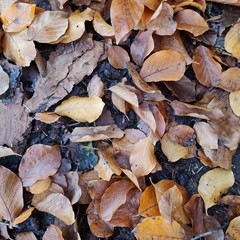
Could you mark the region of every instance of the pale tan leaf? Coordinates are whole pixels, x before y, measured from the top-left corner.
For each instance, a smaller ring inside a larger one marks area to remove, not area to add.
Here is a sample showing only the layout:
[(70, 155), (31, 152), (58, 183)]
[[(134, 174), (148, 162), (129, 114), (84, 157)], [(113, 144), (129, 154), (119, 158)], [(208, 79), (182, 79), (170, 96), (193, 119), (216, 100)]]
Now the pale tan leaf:
[(0, 190), (0, 218), (1, 220), (5, 220), (11, 222), (17, 217), (18, 217), (23, 207), (23, 186), (21, 181), (19, 177), (14, 173), (8, 169), (2, 166), (0, 166), (0, 177), (1, 181)]
[(101, 98), (97, 97), (85, 97), (73, 96), (63, 101), (55, 110), (56, 113), (62, 116), (66, 116), (71, 118), (76, 121), (83, 122), (93, 122), (101, 115), (104, 105), (105, 105)]
[(123, 69), (127, 67), (127, 65), (130, 61), (130, 58), (126, 50), (119, 46), (116, 46), (112, 45), (108, 47), (108, 60), (111, 65), (115, 68), (119, 69)]
[(13, 224), (13, 226), (21, 223), (28, 219), (31, 215), (34, 209), (34, 207), (32, 207), (28, 208), (27, 210), (25, 210), (22, 212), (20, 214), (17, 218), (15, 218), (12, 224)]
[(51, 183), (52, 183), (50, 178), (48, 176), (47, 178), (40, 180), (36, 181), (33, 185), (26, 189), (33, 194), (39, 194), (45, 191), (50, 187)]
[(235, 239), (240, 239), (240, 216), (237, 217), (233, 218), (235, 219), (232, 219), (226, 231), (226, 233), (227, 233)]
[(134, 228), (133, 233), (134, 231), (134, 234), (138, 240), (151, 240), (149, 239), (158, 240), (170, 239), (173, 240), (185, 240), (187, 239), (184, 231), (180, 224), (179, 224), (175, 221), (174, 220), (171, 224), (167, 221), (161, 216), (158, 216), (154, 217), (148, 217), (146, 218)]
[(232, 110), (236, 116), (240, 117), (240, 90), (232, 92), (229, 95), (229, 99), (230, 105)]
[(177, 29), (187, 31), (191, 33), (195, 36), (198, 36), (202, 34), (208, 30), (209, 28), (209, 27), (205, 20), (200, 14), (195, 11), (189, 9), (185, 9), (176, 14), (175, 20), (177, 21)]
[(124, 132), (114, 124), (112, 125), (103, 126), (91, 127), (78, 127), (74, 129), (69, 138), (71, 142), (79, 142), (94, 141), (107, 139), (116, 138), (122, 138), (124, 134)]
[(12, 155), (19, 155), (15, 153), (14, 153), (12, 149), (7, 147), (1, 146), (0, 147), (0, 158), (3, 157), (9, 156)]
[(141, 189), (137, 178), (133, 173), (133, 172), (127, 169), (121, 168), (122, 172), (132, 181), (137, 188), (141, 191)]
[(3, 70), (1, 66), (0, 67), (0, 95), (6, 92), (9, 87), (9, 77), (7, 73)]
[(104, 85), (99, 76), (98, 75), (94, 75), (90, 82), (89, 83), (87, 87), (88, 95), (90, 97), (98, 97), (102, 98), (104, 94)]
[(214, 131), (213, 129), (208, 123), (204, 122), (197, 122), (199, 123), (195, 123), (193, 127), (196, 132), (197, 136), (197, 141), (203, 148), (206, 147), (212, 149), (218, 149), (218, 136)]
[(69, 43), (81, 38), (81, 37), (85, 31), (85, 21), (91, 21), (93, 18), (94, 11), (89, 8), (87, 8), (82, 12), (80, 12), (77, 10), (70, 15), (68, 19), (69, 22), (67, 31), (65, 33), (61, 38), (62, 40), (59, 42), (64, 43)]
[(28, 41), (27, 30), (25, 30), (18, 33), (5, 33), (4, 38), (3, 36), (2, 42), (3, 52), (6, 58), (14, 62), (19, 65), (24, 67), (26, 66), (30, 66), (31, 61), (35, 58), (36, 54), (36, 50), (33, 41), (29, 40)]
[(111, 5), (110, 14), (111, 18), (111, 22), (115, 32), (116, 43), (118, 44), (125, 36), (127, 34), (137, 25), (141, 18), (142, 14), (144, 10), (144, 6), (141, 0), (113, 0)]
[(127, 111), (127, 103), (120, 97), (116, 93), (112, 92), (111, 97), (112, 102), (115, 107), (121, 112), (126, 115)]
[(101, 199), (99, 213), (101, 218), (105, 221), (110, 221), (112, 217), (119, 207), (126, 202), (127, 195), (128, 191), (134, 187), (134, 184), (130, 181), (126, 179), (121, 180), (111, 184), (111, 186), (107, 188)]
[(234, 185), (234, 176), (232, 171), (230, 170), (225, 170), (221, 168), (216, 168), (214, 169), (209, 171), (202, 176), (199, 182), (198, 189), (199, 194), (200, 194), (204, 201), (206, 210), (211, 207), (211, 206), (216, 205), (222, 194), (226, 193), (229, 188)]
[(69, 0), (57, 0), (58, 4), (60, 9), (63, 9), (63, 5)]
[(62, 233), (61, 231), (57, 226), (50, 224), (47, 229), (45, 233), (44, 234), (42, 239), (45, 240), (64, 240), (63, 235), (62, 237)]
[(140, 72), (140, 76), (147, 82), (169, 81), (176, 81), (180, 79), (184, 74), (185, 70), (185, 60), (183, 56), (179, 53), (175, 51), (171, 50), (165, 50), (154, 53), (150, 56), (144, 63)]
[(46, 197), (40, 202), (35, 205), (34, 207), (40, 211), (47, 212), (63, 221), (65, 224), (70, 225), (74, 223), (75, 221), (74, 213), (72, 208), (71, 203), (68, 198), (63, 195), (59, 193), (52, 193)]
[(134, 174), (137, 178), (148, 175), (154, 168), (156, 166), (157, 162), (156, 155), (155, 157), (154, 150), (154, 146), (150, 137), (146, 137), (146, 138), (140, 140), (135, 144), (134, 145), (132, 150), (131, 153), (129, 161), (131, 166), (131, 169)]
[(1, 14), (3, 10), (7, 7), (16, 2), (18, 0), (1, 0), (0, 3), (0, 12)]
[(23, 186), (30, 186), (37, 181), (40, 180), (44, 179), (55, 174), (60, 166), (61, 162), (61, 155), (59, 147), (57, 145), (53, 146), (49, 146), (41, 144), (37, 144), (30, 147), (29, 147), (23, 157), (19, 167), (19, 176), (22, 180), (23, 182)]
[(37, 240), (37, 239), (33, 232), (22, 232), (18, 234), (17, 234), (15, 239), (18, 240)]
[(57, 11), (45, 11), (43, 12), (38, 14), (35, 18), (32, 23), (28, 28), (28, 33), (27, 31), (28, 37), (31, 41), (32, 40), (42, 43), (50, 43), (59, 39), (66, 31), (68, 26), (68, 22), (67, 15), (65, 12)]
[(40, 113), (36, 113), (34, 119), (38, 120), (45, 123), (50, 124), (56, 122), (61, 116), (58, 115), (58, 114), (51, 112), (38, 112)]

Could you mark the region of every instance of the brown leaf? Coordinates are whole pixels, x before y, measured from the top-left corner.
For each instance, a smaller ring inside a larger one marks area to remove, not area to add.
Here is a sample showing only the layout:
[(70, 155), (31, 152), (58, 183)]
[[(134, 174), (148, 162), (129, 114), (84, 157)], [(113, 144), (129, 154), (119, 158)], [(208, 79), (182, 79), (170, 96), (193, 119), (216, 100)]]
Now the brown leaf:
[(106, 189), (105, 193), (102, 196), (100, 204), (100, 208), (99, 212), (101, 217), (104, 221), (110, 221), (113, 215), (121, 205), (125, 203), (127, 195), (130, 189), (134, 188), (134, 184), (128, 180), (124, 179), (121, 180), (114, 183), (112, 183), (110, 187)]
[(45, 123), (50, 124), (55, 122), (61, 117), (57, 114), (52, 112), (39, 112), (41, 113), (36, 113), (34, 119), (38, 120)]
[(187, 31), (191, 33), (195, 36), (197, 36), (201, 35), (209, 29), (209, 26), (201, 15), (195, 11), (189, 9), (185, 9), (176, 14), (175, 20), (177, 21), (177, 29)]
[(94, 75), (90, 82), (89, 83), (87, 87), (88, 95), (90, 97), (96, 97), (96, 96), (100, 98), (102, 98), (104, 94), (104, 85), (99, 76), (98, 75)]
[(124, 37), (127, 34), (137, 25), (141, 18), (144, 8), (142, 1), (138, 0), (113, 0), (111, 6), (110, 10), (111, 22), (115, 32), (116, 43), (118, 44)]
[(57, 40), (66, 32), (68, 25), (68, 21), (66, 13), (61, 11), (46, 11), (39, 13), (35, 18), (31, 25), (28, 28), (28, 36), (29, 40), (33, 40), (42, 43), (50, 43)]
[(212, 230), (212, 234), (206, 239), (211, 240), (224, 240), (224, 234), (223, 229), (222, 229), (220, 224), (215, 218), (215, 217), (208, 215), (204, 215), (204, 221), (205, 231), (207, 232), (211, 232)]
[(213, 87), (219, 83), (219, 81), (221, 74), (222, 70), (221, 66), (218, 62), (214, 60), (212, 55), (209, 50), (209, 49), (203, 46), (198, 46), (195, 50), (194, 52), (193, 59), (194, 62), (192, 64), (194, 71), (199, 82), (203, 85), (207, 87)]
[(148, 8), (152, 10), (156, 10), (158, 7), (160, 3), (160, 1), (158, 0), (143, 0), (144, 5), (148, 7)]
[(121, 112), (126, 115), (128, 110), (129, 110), (129, 104), (126, 102), (121, 98), (116, 93), (112, 92), (111, 97), (112, 102), (115, 107)]
[(122, 138), (124, 134), (124, 132), (114, 124), (112, 125), (103, 126), (91, 127), (76, 127), (71, 134), (69, 138), (70, 138), (70, 141), (75, 142), (79, 142), (94, 141), (107, 139), (116, 138)]
[(226, 231), (226, 233), (227, 233), (235, 239), (239, 239), (240, 237), (240, 228), (239, 230), (240, 222), (240, 216), (237, 217), (233, 218), (235, 219), (232, 219)]
[(46, 178), (45, 179), (36, 181), (31, 187), (27, 188), (27, 190), (33, 194), (39, 194), (45, 191), (50, 187), (51, 183), (52, 183), (50, 178), (48, 177)]
[(130, 62), (130, 58), (126, 50), (119, 46), (116, 46), (112, 45), (108, 47), (108, 60), (109, 62), (114, 68), (121, 69), (127, 68), (127, 64)]
[(204, 201), (206, 210), (212, 206), (217, 204), (218, 201), (221, 195), (225, 193), (234, 183), (234, 176), (232, 171), (230, 170), (228, 171), (220, 168), (216, 168), (214, 169), (209, 171), (202, 176), (199, 182), (198, 189), (199, 194), (200, 194)]
[(158, 216), (156, 217), (148, 217), (146, 218), (140, 223), (135, 227), (133, 231), (135, 236), (138, 240), (161, 239), (185, 240), (186, 238), (185, 233), (181, 225), (174, 221), (171, 223), (167, 222), (162, 216)]
[(70, 201), (72, 205), (78, 202), (81, 196), (82, 192), (80, 186), (78, 184), (79, 180), (79, 176), (77, 172), (78, 171), (69, 171), (66, 175), (67, 181), (67, 185), (68, 185), (67, 189), (67, 193), (66, 195)]
[(162, 10), (161, 10), (159, 15), (155, 18), (154, 19), (147, 23), (147, 29), (152, 31), (158, 35), (171, 35), (175, 32), (177, 27), (177, 23), (173, 20), (173, 15), (174, 13), (172, 8), (168, 3), (164, 2), (162, 2)]
[(152, 35), (152, 31), (145, 31), (136, 36), (133, 42), (130, 47), (131, 55), (134, 61), (137, 65), (142, 66), (144, 59), (151, 53), (154, 48), (154, 43)]
[(22, 180), (23, 182), (23, 186), (30, 186), (34, 183), (39, 180), (45, 179), (46, 177), (54, 175), (57, 171), (60, 166), (61, 162), (61, 154), (58, 146), (57, 145), (53, 146), (49, 146), (41, 144), (37, 144), (28, 148), (26, 152), (23, 156), (22, 160), (19, 167), (19, 176)]
[(37, 239), (33, 232), (22, 232), (18, 234), (17, 234), (15, 239), (18, 240), (37, 240)]
[(0, 217), (1, 221), (4, 220), (11, 222), (17, 217), (18, 217), (23, 207), (23, 188), (22, 183), (19, 177), (11, 171), (8, 169), (2, 166), (0, 166), (0, 177), (1, 181), (0, 190)]
[(62, 116), (66, 116), (76, 121), (81, 122), (94, 122), (101, 114), (103, 110), (104, 105), (105, 105), (101, 98), (97, 97), (87, 97), (73, 96), (63, 101), (55, 110), (57, 114)]
[(166, 129), (166, 125), (165, 120), (158, 107), (153, 105), (151, 110), (155, 119), (156, 123), (156, 130), (160, 137), (162, 137)]
[(35, 4), (19, 3), (14, 3), (3, 10), (1, 14), (1, 20), (3, 24), (2, 26), (4, 31), (7, 32), (19, 32), (23, 30), (29, 26), (33, 20), (35, 15), (35, 10), (36, 6)]
[(70, 202), (68, 198), (63, 195), (59, 193), (52, 193), (46, 197), (41, 201), (37, 203), (34, 207), (40, 211), (47, 212), (63, 221), (65, 224), (70, 225), (74, 223), (75, 221), (74, 213)]
[(169, 50), (165, 50), (154, 53), (150, 56), (144, 63), (140, 72), (140, 76), (147, 82), (169, 81), (176, 81), (180, 79), (184, 74), (185, 70), (185, 61), (183, 56), (179, 53), (175, 51)]
[(44, 234), (42, 239), (45, 240), (53, 240), (51, 239), (60, 240), (64, 240), (63, 236), (62, 238), (62, 233), (60, 229), (57, 226), (50, 224), (47, 229), (45, 233)]
[[(26, 106), (32, 111), (36, 110), (43, 111), (63, 98), (71, 91), (74, 85), (79, 83), (86, 75), (90, 75), (97, 64), (99, 59), (103, 52), (103, 43), (93, 41), (88, 35), (82, 37), (81, 41), (77, 41), (72, 44), (68, 45), (62, 45), (58, 47), (56, 51), (51, 54), (50, 55), (47, 65), (47, 74), (45, 77), (39, 76), (36, 80), (35, 90), (33, 97), (26, 102)], [(88, 67), (83, 67), (87, 64)]]
[(240, 117), (240, 110), (239, 106), (240, 102), (240, 90), (232, 92), (229, 95), (229, 102), (232, 110), (236, 116)]

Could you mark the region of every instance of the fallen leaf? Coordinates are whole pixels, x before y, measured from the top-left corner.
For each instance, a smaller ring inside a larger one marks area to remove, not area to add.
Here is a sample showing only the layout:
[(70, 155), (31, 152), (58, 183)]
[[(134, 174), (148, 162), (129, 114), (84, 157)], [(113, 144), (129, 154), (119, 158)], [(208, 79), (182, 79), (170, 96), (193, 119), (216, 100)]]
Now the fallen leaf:
[(39, 194), (45, 191), (50, 187), (51, 183), (52, 183), (50, 178), (48, 176), (47, 178), (40, 180), (36, 181), (33, 185), (26, 189), (33, 194)]
[(97, 97), (85, 97), (73, 96), (63, 101), (55, 110), (56, 113), (62, 116), (66, 116), (73, 119), (73, 120), (81, 122), (93, 122), (101, 115), (104, 105), (105, 105), (101, 98)]
[(227, 33), (225, 37), (224, 45), (225, 49), (240, 61), (240, 45), (239, 34), (238, 36), (240, 25), (240, 21), (239, 21), (234, 25), (233, 25)]
[(68, 185), (67, 189), (67, 193), (66, 195), (70, 201), (72, 205), (78, 202), (81, 196), (82, 192), (80, 186), (78, 184), (79, 180), (79, 176), (77, 172), (78, 171), (69, 171), (66, 175), (67, 181), (67, 185)]
[(69, 138), (71, 142), (81, 142), (94, 141), (107, 139), (116, 138), (122, 138), (124, 134), (124, 132), (114, 124), (112, 125), (103, 126), (91, 127), (76, 127), (71, 134)]
[(236, 116), (240, 117), (240, 104), (239, 106), (240, 102), (240, 90), (232, 92), (229, 95), (229, 102), (232, 110)]
[(134, 185), (131, 181), (124, 179), (121, 180), (114, 183), (112, 183), (110, 187), (106, 189), (105, 193), (103, 194), (101, 199), (99, 213), (102, 220), (106, 221), (110, 221), (112, 217), (117, 210), (121, 205), (125, 203), (127, 196), (127, 192), (134, 187)]
[(17, 234), (15, 239), (18, 240), (37, 240), (37, 239), (33, 232), (22, 232), (18, 234)]
[(186, 236), (184, 231), (180, 224), (179, 224), (175, 221), (174, 220), (171, 224), (167, 221), (161, 216), (158, 216), (154, 217), (148, 217), (146, 218), (140, 223), (135, 227), (133, 231), (135, 236), (138, 240), (161, 239), (174, 239), (185, 240)]
[(197, 36), (201, 35), (208, 30), (209, 30), (209, 26), (201, 15), (195, 11), (189, 9), (185, 9), (179, 12), (178, 12), (174, 19), (176, 20), (177, 24), (177, 29), (187, 31), (191, 33), (195, 36)]
[(164, 2), (162, 2), (162, 9), (157, 17), (147, 23), (146, 27), (148, 28), (146, 29), (153, 31), (155, 34), (160, 35), (171, 35), (175, 32), (177, 27), (177, 23), (173, 20), (173, 15), (174, 13), (172, 8), (168, 3)]
[(131, 55), (134, 61), (137, 65), (142, 66), (144, 59), (153, 51), (154, 47), (154, 43), (152, 35), (152, 31), (145, 31), (136, 36), (130, 48)]
[(0, 158), (13, 155), (19, 155), (15, 153), (15, 151), (14, 153), (12, 149), (7, 147), (1, 146), (0, 147)]
[(133, 174), (133, 172), (127, 169), (121, 168), (122, 172), (132, 181), (132, 184), (133, 182), (135, 186), (141, 191), (142, 191), (139, 184), (137, 177)]
[(40, 113), (36, 113), (34, 119), (38, 120), (45, 123), (50, 124), (56, 122), (61, 116), (58, 115), (58, 114), (51, 112), (38, 112)]
[(25, 29), (30, 25), (34, 18), (36, 5), (35, 4), (31, 4), (23, 3), (19, 2), (21, 3), (15, 3), (5, 8), (1, 13), (1, 20), (3, 24), (2, 26), (4, 31), (7, 32), (19, 32)]
[(34, 45), (33, 41), (29, 40), (28, 39), (27, 33), (27, 29), (17, 33), (5, 33), (3, 38), (2, 41), (3, 52), (5, 57), (10, 60), (23, 67), (30, 66), (31, 61), (35, 59), (36, 53), (35, 45)]
[(158, 7), (160, 3), (160, 1), (158, 0), (143, 0), (144, 5), (150, 9), (152, 10), (156, 10)]
[(10, 82), (8, 74), (3, 70), (2, 66), (0, 66), (0, 95), (4, 93), (8, 90), (9, 86), (9, 82)]
[(116, 94), (113, 92), (112, 91), (111, 98), (112, 102), (115, 107), (121, 112), (126, 115), (128, 110), (129, 110), (129, 104), (126, 102)]
[(0, 191), (0, 217), (1, 221), (5, 220), (11, 222), (17, 217), (18, 217), (24, 205), (23, 200), (23, 188), (22, 183), (19, 177), (14, 173), (8, 169), (2, 166), (0, 166), (0, 176), (1, 180)]
[(218, 87), (230, 92), (240, 90), (240, 85), (239, 81), (240, 75), (240, 69), (237, 67), (231, 67), (222, 73), (220, 77), (220, 81), (217, 86)]
[(224, 240), (225, 238), (224, 232), (222, 228), (221, 227), (220, 223), (217, 221), (215, 217), (208, 215), (204, 215), (204, 223), (205, 231), (208, 232), (212, 232), (211, 236), (209, 236), (210, 240)]
[(218, 137), (216, 133), (215, 133), (213, 129), (208, 123), (204, 122), (197, 122), (199, 123), (195, 123), (193, 127), (196, 132), (197, 136), (197, 141), (200, 145), (200, 146), (204, 148), (206, 147), (212, 149), (218, 149)]
[(141, 18), (142, 14), (144, 10), (144, 6), (141, 0), (123, 0), (125, 1), (119, 0), (113, 0), (111, 6), (110, 10), (111, 22), (114, 29), (116, 41), (117, 44), (124, 38), (126, 34), (127, 34), (137, 25)]
[(19, 166), (19, 176), (22, 180), (25, 187), (30, 186), (36, 182), (36, 181), (44, 179), (55, 174), (60, 166), (61, 162), (61, 154), (58, 145), (53, 146), (49, 146), (41, 144), (36, 144), (29, 147), (26, 152), (23, 156), (22, 160)]
[(16, 2), (18, 0), (2, 0), (0, 3), (0, 13), (7, 7)]
[(239, 239), (240, 237), (240, 228), (239, 230), (240, 222), (240, 216), (237, 217), (233, 218), (235, 219), (232, 219), (226, 231), (226, 233), (227, 233), (235, 239)]
[(15, 218), (12, 224), (14, 225), (12, 226), (14, 226), (23, 222), (28, 219), (31, 215), (34, 209), (34, 207), (32, 207), (28, 208), (27, 210), (25, 210), (22, 212), (20, 214), (17, 218)]
[(94, 75), (90, 82), (89, 83), (87, 87), (88, 95), (90, 97), (97, 97), (102, 98), (104, 94), (104, 85), (99, 76), (98, 75)]
[(68, 198), (63, 195), (59, 193), (52, 193), (46, 197), (41, 201), (37, 203), (37, 204), (33, 206), (40, 211), (47, 212), (63, 221), (65, 224), (70, 225), (74, 223), (75, 221), (74, 213), (70, 202)]
[(222, 71), (221, 65), (216, 61), (214, 59), (209, 49), (203, 46), (198, 46), (194, 51), (192, 67), (193, 67), (194, 71), (199, 82), (203, 85), (207, 87), (212, 87), (216, 86), (219, 82), (219, 81)]
[(185, 70), (185, 61), (183, 56), (179, 53), (175, 51), (171, 50), (164, 50), (155, 53), (150, 56), (143, 64), (142, 68), (140, 72), (140, 76), (147, 82), (169, 81), (176, 81), (180, 79), (184, 74)]
[(129, 160), (131, 167), (131, 169), (134, 174), (137, 178), (148, 175), (154, 168), (156, 166), (157, 162), (156, 155), (155, 157), (154, 150), (154, 146), (152, 141), (150, 137), (146, 137), (146, 138), (140, 140), (136, 143), (135, 143), (131, 152), (130, 158)]
[(165, 120), (158, 107), (153, 105), (151, 108), (151, 110), (153, 114), (156, 124), (156, 131), (159, 135), (161, 138), (165, 132), (166, 128), (166, 124)]
[(198, 191), (204, 201), (206, 210), (212, 206), (216, 205), (222, 194), (226, 193), (229, 188), (234, 185), (234, 176), (232, 171), (230, 170), (225, 170), (220, 168), (216, 168), (214, 169), (209, 171), (203, 175), (200, 179), (198, 187)]
[(93, 18), (94, 11), (89, 8), (86, 8), (83, 12), (79, 12), (77, 9), (75, 12), (71, 13), (68, 19), (69, 23), (68, 22), (68, 27), (65, 33), (61, 38), (62, 40), (59, 42), (64, 43), (69, 43), (74, 41), (82, 37), (82, 36), (85, 31), (85, 21), (91, 21)]
[(102, 14), (98, 11), (95, 11), (93, 22), (93, 26), (95, 31), (102, 36), (109, 37), (114, 36), (115, 33), (113, 27), (106, 22), (101, 15)]
[(32, 23), (28, 28), (27, 32), (28, 36), (28, 39), (42, 43), (50, 43), (59, 39), (66, 31), (68, 26), (68, 22), (67, 15), (65, 12), (59, 11), (45, 11), (40, 13), (35, 17), (35, 18)]
[(51, 239), (60, 240), (64, 240), (63, 235), (62, 237), (62, 233), (61, 231), (57, 226), (50, 224), (47, 229), (42, 238), (44, 240), (53, 240)]
[[(170, 5), (173, 7), (174, 11), (175, 12), (179, 12), (177, 11), (182, 10), (182, 8), (187, 6), (188, 7), (194, 7), (198, 9), (203, 12), (206, 10), (206, 2), (203, 0), (199, 0), (201, 1), (188, 1), (180, 2), (175, 2), (175, 3)], [(174, 4), (176, 3), (176, 5)]]

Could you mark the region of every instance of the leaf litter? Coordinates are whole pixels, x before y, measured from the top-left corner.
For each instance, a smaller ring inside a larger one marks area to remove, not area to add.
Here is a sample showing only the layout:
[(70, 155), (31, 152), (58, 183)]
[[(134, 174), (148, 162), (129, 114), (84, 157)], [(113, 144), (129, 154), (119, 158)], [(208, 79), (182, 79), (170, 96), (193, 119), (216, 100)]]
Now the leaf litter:
[[(238, 206), (240, 173), (239, 167), (240, 117), (239, 70), (239, 41), (238, 36), (239, 20), (236, 16), (226, 23), (225, 14), (230, 4), (236, 12), (240, 4), (235, 0), (215, 0), (218, 4), (202, 1), (150, 1), (146, 0), (78, 1), (19, 1), (3, 0), (0, 5), (2, 59), (0, 65), (1, 78), (0, 83), (0, 107), (1, 135), (0, 139), (1, 205), (1, 239), (91, 239), (96, 237), (118, 239), (190, 239), (239, 239), (238, 227), (240, 210)], [(16, 157), (21, 158), (16, 166), (9, 166)]]

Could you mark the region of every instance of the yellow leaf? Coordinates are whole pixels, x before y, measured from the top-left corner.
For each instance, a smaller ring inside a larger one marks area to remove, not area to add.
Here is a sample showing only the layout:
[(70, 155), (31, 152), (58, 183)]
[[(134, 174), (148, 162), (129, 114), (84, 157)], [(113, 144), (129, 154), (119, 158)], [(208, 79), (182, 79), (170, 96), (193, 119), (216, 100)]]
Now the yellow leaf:
[(240, 239), (240, 216), (236, 217), (232, 220), (231, 221), (226, 231), (226, 233), (227, 233), (235, 239), (238, 240), (236, 239)]
[(225, 170), (221, 168), (216, 168), (214, 169), (209, 171), (202, 176), (199, 182), (198, 189), (199, 194), (200, 194), (203, 199), (205, 204), (205, 208), (207, 209), (214, 205), (216, 205), (218, 201), (222, 194), (224, 194), (234, 183), (234, 176), (232, 171), (230, 170)]
[(167, 222), (162, 216), (159, 216), (155, 217), (150, 217), (146, 218), (133, 229), (135, 235), (138, 240), (152, 240), (150, 239), (159, 240), (163, 240), (167, 239), (176, 240), (183, 240), (187, 239), (187, 238), (183, 229), (180, 224), (178, 224), (175, 220), (171, 223)]
[(14, 219), (13, 224), (14, 225), (16, 225), (23, 222), (28, 219), (31, 215), (34, 209), (34, 207), (31, 207), (26, 210), (20, 213), (20, 215), (16, 218)]
[(232, 110), (236, 116), (237, 115), (239, 118), (240, 116), (240, 90), (232, 92), (229, 95), (230, 107), (231, 105)]
[(66, 116), (73, 119), (73, 120), (81, 122), (93, 122), (101, 115), (104, 105), (104, 103), (101, 98), (97, 97), (86, 97), (72, 96), (66, 100), (61, 103), (55, 110), (56, 113), (62, 116)]

